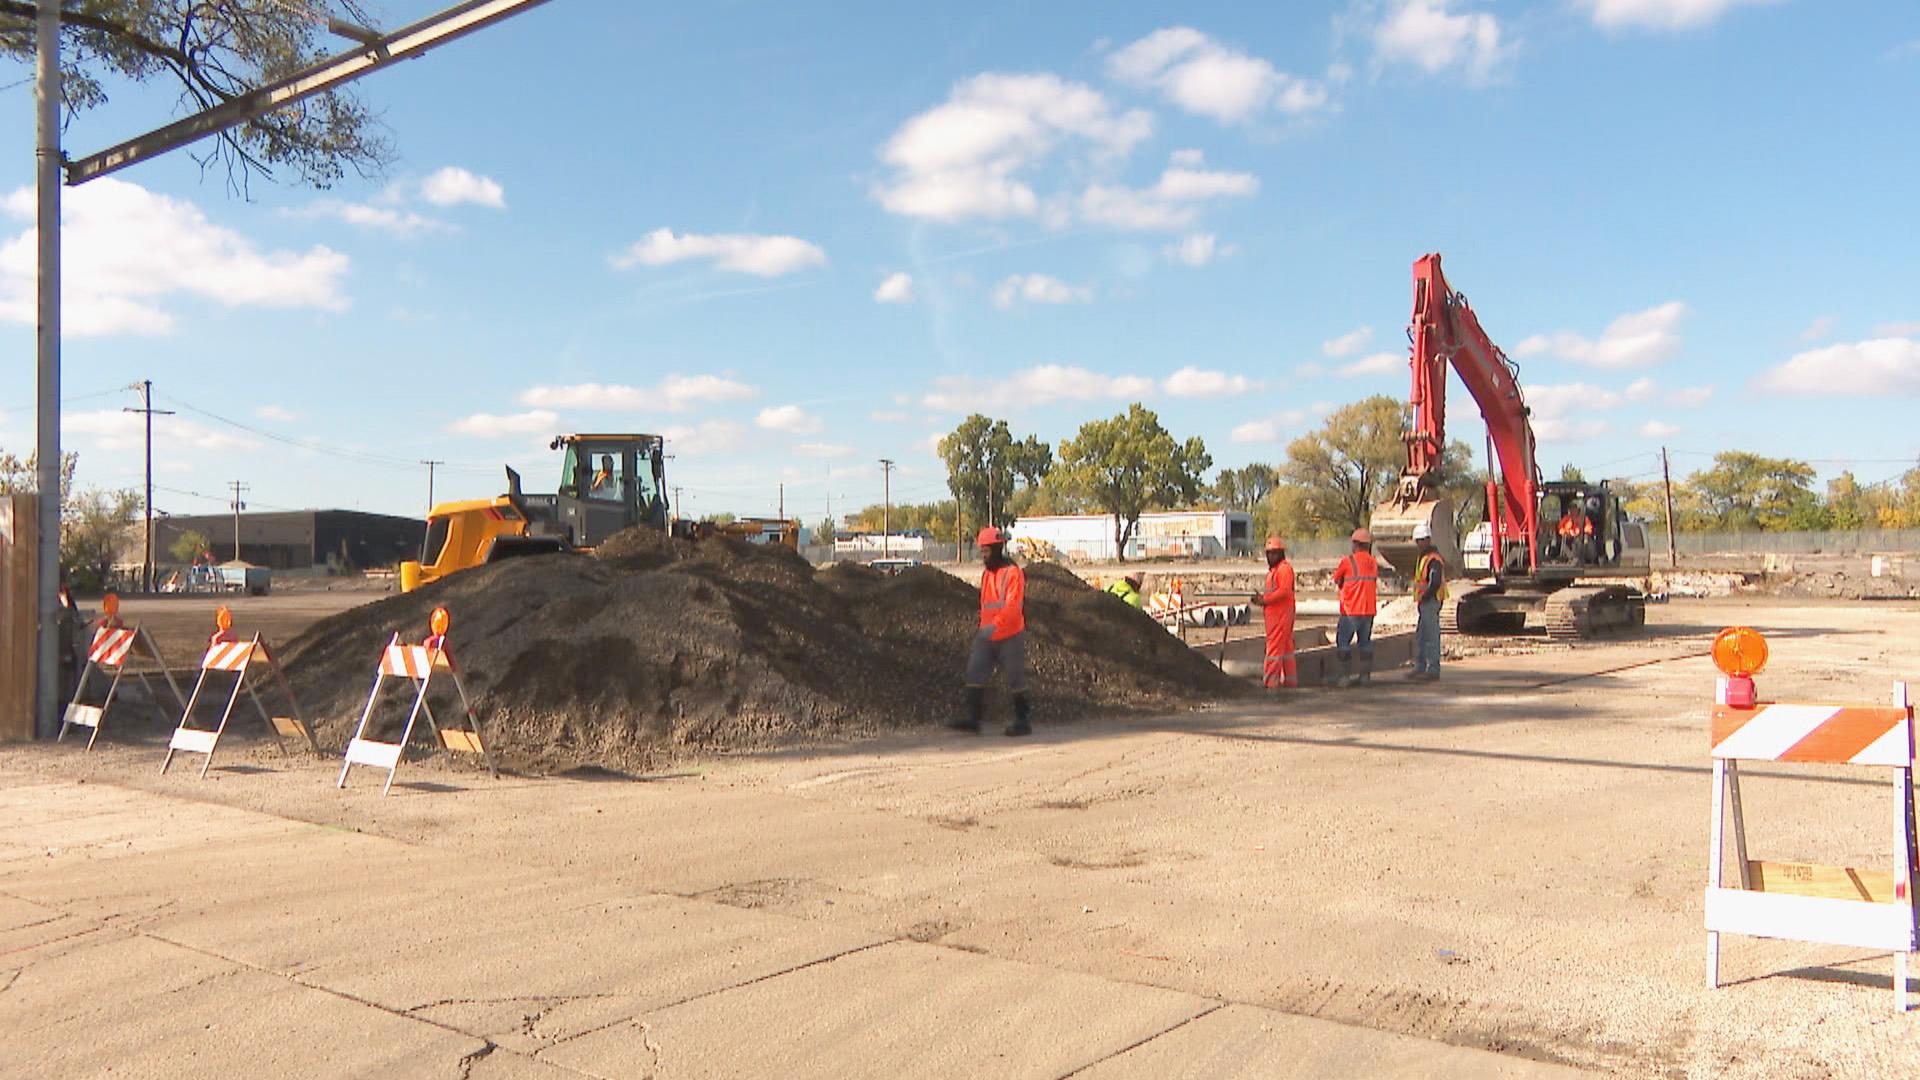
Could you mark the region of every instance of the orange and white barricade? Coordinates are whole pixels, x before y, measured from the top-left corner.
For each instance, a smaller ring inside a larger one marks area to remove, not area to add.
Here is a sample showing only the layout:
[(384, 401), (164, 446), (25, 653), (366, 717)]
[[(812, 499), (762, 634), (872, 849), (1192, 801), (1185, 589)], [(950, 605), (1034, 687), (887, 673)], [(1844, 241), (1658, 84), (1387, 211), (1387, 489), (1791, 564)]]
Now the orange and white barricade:
[[(1895, 960), (1893, 987), (1896, 1010), (1905, 1012), (1910, 959), (1920, 941), (1920, 906), (1915, 900), (1916, 858), (1913, 712), (1904, 683), (1895, 683), (1890, 704), (1881, 706), (1781, 704), (1756, 701), (1751, 677), (1765, 664), (1766, 648), (1756, 632), (1732, 627), (1715, 638), (1714, 659), (1725, 674), (1718, 683), (1711, 730), (1714, 793), (1709, 883), (1705, 893), (1709, 987), (1719, 985), (1719, 935), (1725, 933), (1891, 951)], [(1749, 859), (1737, 766), (1741, 761), (1857, 766), (1886, 769), (1892, 783), (1893, 858), (1890, 870), (1824, 866)], [(1738, 887), (1723, 882), (1724, 837), (1731, 826)]]
[[(200, 776), (204, 778), (242, 690), (246, 690), (263, 723), (282, 739), (303, 738), (310, 750), (317, 754), (318, 747), (311, 730), (301, 713), (297, 699), (279, 664), (274, 659), (267, 643), (257, 634), (246, 640), (235, 639), (231, 633), (232, 615), (224, 605), (216, 612), (217, 629), (203, 658), (196, 684), (184, 707), (180, 721), (171, 738), (162, 769), (164, 775), (177, 751), (205, 754)], [(209, 673), (233, 674), (235, 680), (217, 725), (210, 729), (192, 726), (193, 711), (207, 685)], [(288, 703), (292, 716), (276, 715), (267, 709), (254, 685), (260, 672), (269, 672)]]
[[(370, 696), (348, 748), (336, 786), (343, 788), (353, 765), (385, 769), (388, 773), (381, 795), (388, 793), (418, 719), (424, 715), (438, 742), (451, 752), (481, 754), (492, 776), (498, 778), (497, 766), (479, 720), (470, 703), (445, 637), (450, 618), (444, 608), (435, 608), (430, 621), (431, 635), (421, 644), (402, 644), (396, 632), (384, 648)], [(389, 678), (409, 681), (415, 689), (413, 702), (397, 742), (384, 742), (368, 737), (368, 728), (383, 687)], [(429, 702), (429, 690), (450, 680), (458, 697), (466, 727), (443, 725), (436, 718)]]
[[(146, 676), (156, 673), (162, 676), (173, 694), (175, 705), (184, 709), (185, 699), (156, 643), (140, 626), (121, 624), (118, 619), (119, 602), (116, 595), (109, 593), (103, 602), (104, 617), (96, 629), (72, 700), (66, 708), (58, 737), (61, 741), (70, 727), (84, 727), (92, 729), (85, 748), (90, 750), (98, 738), (106, 713), (113, 703), (123, 676), (131, 674), (153, 695), (155, 690)], [(96, 671), (112, 674), (104, 699), (97, 705), (83, 703), (89, 680)], [(140, 661), (149, 661), (153, 669), (132, 667)]]

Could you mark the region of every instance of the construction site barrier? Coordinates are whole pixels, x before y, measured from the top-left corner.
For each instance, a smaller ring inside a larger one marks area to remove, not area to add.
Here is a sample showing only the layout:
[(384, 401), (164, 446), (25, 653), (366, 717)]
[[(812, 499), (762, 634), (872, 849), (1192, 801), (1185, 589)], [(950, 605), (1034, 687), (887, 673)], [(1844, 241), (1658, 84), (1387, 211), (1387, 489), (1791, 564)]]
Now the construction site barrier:
[[(88, 654), (88, 660), (77, 682), (73, 699), (66, 707), (57, 739), (62, 741), (71, 727), (91, 728), (85, 749), (90, 751), (98, 737), (107, 712), (114, 700), (123, 677), (131, 673), (152, 696), (153, 688), (147, 677), (156, 673), (162, 676), (173, 694), (175, 705), (185, 711), (186, 701), (154, 639), (138, 626), (103, 625), (96, 629)], [(88, 682), (96, 671), (112, 674), (105, 696), (97, 705), (84, 703)], [(154, 667), (135, 669), (130, 665), (137, 660), (149, 660)]]
[[(481, 754), (492, 777), (498, 778), (497, 765), (478, 718), (473, 709), (444, 636), (449, 621), (444, 609), (435, 609), (431, 626), (434, 633), (419, 645), (402, 644), (396, 632), (383, 651), (372, 690), (352, 739), (348, 744), (336, 787), (343, 788), (353, 765), (385, 769), (388, 774), (380, 794), (388, 794), (418, 718), (424, 715), (438, 742), (450, 752)], [(368, 726), (385, 682), (388, 678), (409, 680), (415, 690), (413, 703), (397, 742), (388, 743), (367, 737)], [(430, 691), (441, 674), (453, 683), (467, 728), (451, 727), (438, 723), (428, 699)]]
[[(1913, 892), (1916, 869), (1913, 716), (1905, 683), (1894, 684), (1891, 704), (1884, 706), (1778, 704), (1753, 701), (1749, 670), (1720, 677), (1712, 714), (1713, 800), (1709, 883), (1705, 893), (1705, 926), (1708, 933), (1707, 978), (1710, 989), (1719, 986), (1719, 935), (1723, 933), (1892, 951), (1895, 962), (1893, 986), (1896, 1011), (1906, 1012), (1910, 959), (1920, 938), (1920, 909)], [(1892, 774), (1893, 860), (1890, 871), (1753, 860), (1748, 854), (1738, 767), (1740, 760), (1885, 768)], [(1729, 824), (1733, 835), (1737, 888), (1724, 884), (1724, 841)]]
[[(231, 639), (231, 612), (222, 606), (215, 617), (218, 628), (202, 660), (194, 689), (184, 706), (181, 719), (172, 736), (161, 771), (165, 775), (177, 751), (206, 755), (199, 775), (204, 778), (242, 690), (246, 691), (266, 728), (282, 739), (303, 738), (312, 752), (318, 754), (318, 746), (280, 665), (274, 660), (270, 646), (257, 634), (247, 642)], [(230, 673), (235, 676), (231, 692), (216, 727), (210, 729), (192, 727), (192, 713), (207, 683), (210, 672)], [(249, 677), (262, 668), (270, 672), (289, 705), (292, 716), (273, 715), (265, 706)]]

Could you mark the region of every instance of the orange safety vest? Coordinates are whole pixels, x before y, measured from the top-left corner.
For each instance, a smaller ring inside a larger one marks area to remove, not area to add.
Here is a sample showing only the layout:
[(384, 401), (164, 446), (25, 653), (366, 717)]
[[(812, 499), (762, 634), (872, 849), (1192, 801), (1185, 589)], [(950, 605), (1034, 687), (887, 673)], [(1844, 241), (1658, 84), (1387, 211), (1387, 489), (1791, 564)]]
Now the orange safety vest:
[(1370, 552), (1354, 552), (1340, 562), (1335, 571), (1334, 580), (1340, 592), (1339, 614), (1354, 616), (1374, 616), (1377, 612), (1377, 595), (1378, 563)]
[(1295, 573), (1290, 563), (1283, 559), (1280, 563), (1270, 569), (1265, 582), (1265, 590), (1262, 595), (1264, 624), (1271, 626), (1284, 622), (1290, 626), (1295, 616)]
[(1016, 565), (1009, 564), (996, 570), (984, 571), (981, 582), (979, 627), (993, 627), (992, 641), (1002, 641), (1022, 632), (1025, 628), (1024, 611), (1024, 572)]
[(1556, 529), (1559, 536), (1571, 538), (1579, 534), (1579, 528), (1570, 514), (1561, 518)]

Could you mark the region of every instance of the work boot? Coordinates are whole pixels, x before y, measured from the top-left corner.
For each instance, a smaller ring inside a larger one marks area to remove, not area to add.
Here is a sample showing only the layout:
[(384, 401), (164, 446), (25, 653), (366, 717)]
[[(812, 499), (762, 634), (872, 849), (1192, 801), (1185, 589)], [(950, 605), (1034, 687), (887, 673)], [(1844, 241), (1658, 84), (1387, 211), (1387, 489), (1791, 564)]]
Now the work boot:
[(1339, 655), (1337, 659), (1339, 667), (1339, 674), (1335, 676), (1331, 683), (1333, 687), (1342, 688), (1353, 686), (1352, 659), (1350, 655)]
[(974, 734), (980, 734), (985, 702), (985, 688), (969, 687), (965, 691), (965, 699), (966, 715), (962, 718), (957, 718), (947, 722), (947, 726), (954, 730)]
[(1356, 680), (1356, 685), (1370, 685), (1373, 662), (1372, 656), (1363, 654), (1360, 659), (1359, 670)]
[(1032, 729), (1029, 721), (1030, 707), (1028, 697), (1024, 691), (1012, 694), (1012, 701), (1015, 718), (1004, 730), (1005, 735), (1012, 737), (1031, 735)]

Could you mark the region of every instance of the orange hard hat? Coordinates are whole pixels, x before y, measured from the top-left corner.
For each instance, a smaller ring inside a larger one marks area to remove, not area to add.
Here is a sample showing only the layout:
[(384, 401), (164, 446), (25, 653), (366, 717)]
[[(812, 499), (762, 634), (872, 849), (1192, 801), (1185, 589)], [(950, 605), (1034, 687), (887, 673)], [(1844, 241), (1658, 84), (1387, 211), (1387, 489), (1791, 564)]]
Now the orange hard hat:
[(1008, 543), (1008, 539), (1004, 531), (996, 527), (989, 525), (981, 528), (976, 537), (976, 544), (980, 546), (996, 545)]
[(1266, 538), (1264, 551), (1285, 551), (1285, 542), (1281, 536), (1273, 535)]
[(1356, 529), (1351, 536), (1352, 542), (1370, 544), (1374, 541), (1369, 529), (1362, 527)]

